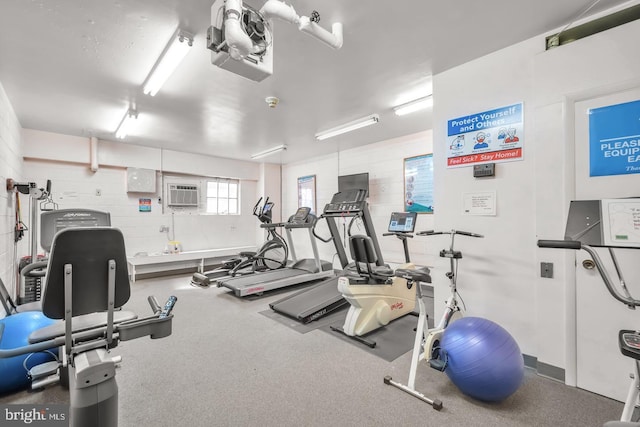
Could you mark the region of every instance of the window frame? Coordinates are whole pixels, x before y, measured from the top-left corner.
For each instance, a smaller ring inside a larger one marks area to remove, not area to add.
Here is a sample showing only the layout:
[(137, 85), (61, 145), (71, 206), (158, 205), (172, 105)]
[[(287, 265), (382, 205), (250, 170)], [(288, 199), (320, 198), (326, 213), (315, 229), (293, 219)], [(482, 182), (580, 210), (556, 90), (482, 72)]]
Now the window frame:
[[(204, 204), (204, 213), (210, 215), (240, 215), (240, 180), (231, 178), (206, 178), (206, 188)], [(220, 197), (220, 183), (229, 185), (228, 186), (225, 197)], [(226, 211), (220, 211), (220, 199), (223, 199), (227, 201), (227, 207)], [(231, 197), (232, 193), (229, 189), (231, 184), (235, 184), (236, 189), (235, 193), (235, 197)], [(211, 196), (210, 185), (215, 183), (215, 196)], [(229, 207), (232, 206), (233, 201), (235, 201), (235, 212), (231, 213)], [(215, 209), (210, 209), (211, 200), (215, 200)]]

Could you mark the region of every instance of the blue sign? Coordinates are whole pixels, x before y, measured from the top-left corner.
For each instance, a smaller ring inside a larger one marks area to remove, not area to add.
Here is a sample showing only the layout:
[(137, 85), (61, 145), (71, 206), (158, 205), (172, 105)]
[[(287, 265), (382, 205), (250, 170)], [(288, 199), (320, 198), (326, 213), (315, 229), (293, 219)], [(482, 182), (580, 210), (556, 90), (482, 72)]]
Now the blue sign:
[(640, 100), (631, 102), (592, 109), (589, 112), (590, 164), (590, 176), (602, 176), (640, 173)]
[(522, 103), (516, 104), (458, 118), (448, 121), (448, 136), (452, 136), (491, 128), (496, 128), (508, 125), (522, 122), (523, 118), (522, 111)]
[(453, 167), (469, 166), (473, 164), (522, 160), (524, 139), (523, 103), (519, 103), (448, 120), (447, 161), (447, 167)]

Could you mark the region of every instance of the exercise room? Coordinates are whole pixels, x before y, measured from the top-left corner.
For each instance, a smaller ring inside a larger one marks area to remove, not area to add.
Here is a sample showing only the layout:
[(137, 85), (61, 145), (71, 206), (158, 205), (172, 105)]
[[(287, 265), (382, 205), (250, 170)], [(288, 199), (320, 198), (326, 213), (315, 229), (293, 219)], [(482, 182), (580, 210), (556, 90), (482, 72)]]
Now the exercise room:
[(640, 0), (579, 0), (524, 2), (354, 2), (290, 0), (38, 1), (3, 0), (0, 6), (0, 327), (0, 426), (138, 427), (143, 426), (640, 426), (640, 168)]

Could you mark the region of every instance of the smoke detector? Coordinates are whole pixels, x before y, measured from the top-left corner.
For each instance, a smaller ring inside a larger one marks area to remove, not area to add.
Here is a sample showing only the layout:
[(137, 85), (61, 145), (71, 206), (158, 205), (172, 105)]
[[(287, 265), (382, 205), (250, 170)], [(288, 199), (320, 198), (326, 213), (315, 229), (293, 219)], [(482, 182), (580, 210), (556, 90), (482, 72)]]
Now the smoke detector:
[(270, 96), (265, 98), (265, 102), (267, 103), (270, 108), (275, 108), (277, 105), (279, 101), (280, 100), (276, 97)]

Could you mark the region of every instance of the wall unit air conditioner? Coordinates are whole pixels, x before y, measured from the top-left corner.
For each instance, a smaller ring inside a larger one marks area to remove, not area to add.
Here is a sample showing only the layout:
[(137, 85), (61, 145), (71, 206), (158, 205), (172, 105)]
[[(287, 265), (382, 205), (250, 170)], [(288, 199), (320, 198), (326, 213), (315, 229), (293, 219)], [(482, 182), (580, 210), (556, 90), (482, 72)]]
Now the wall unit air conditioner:
[(199, 204), (199, 189), (197, 185), (181, 184), (168, 184), (168, 200), (167, 205), (170, 206), (197, 207)]

